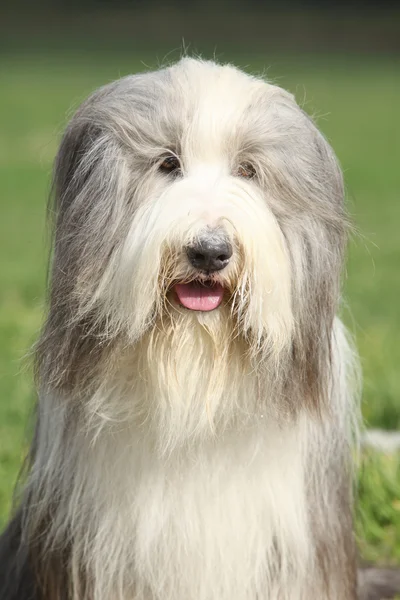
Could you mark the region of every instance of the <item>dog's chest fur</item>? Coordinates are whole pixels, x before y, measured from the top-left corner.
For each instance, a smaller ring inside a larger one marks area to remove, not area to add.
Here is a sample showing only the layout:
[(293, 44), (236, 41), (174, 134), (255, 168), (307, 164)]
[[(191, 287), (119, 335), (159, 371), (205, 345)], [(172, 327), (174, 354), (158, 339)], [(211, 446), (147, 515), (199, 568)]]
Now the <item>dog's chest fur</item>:
[[(113, 582), (122, 592), (117, 598), (142, 600), (214, 600), (274, 600), (282, 597), (275, 588), (279, 581), (280, 590), (285, 589), (290, 599), (300, 598), (310, 556), (310, 533), (305, 505), (306, 495), (298, 431), (285, 432), (261, 422), (244, 433), (231, 432), (225, 439), (206, 444), (190, 452), (175, 452), (167, 459), (159, 459), (143, 448), (134, 452), (130, 468), (121, 462), (121, 473), (132, 477), (130, 483), (114, 477), (114, 484), (105, 491), (102, 499), (108, 515), (98, 515), (102, 529), (95, 533), (96, 557), (102, 556), (101, 564), (96, 566), (99, 598), (106, 597), (100, 587), (105, 581), (101, 575), (111, 569), (120, 576)], [(102, 456), (104, 474), (114, 469), (114, 476), (118, 471), (118, 465), (113, 462), (113, 451)], [(119, 541), (118, 547), (100, 546), (106, 539)], [(126, 447), (128, 440), (119, 440)], [(114, 535), (106, 533), (110, 527)]]

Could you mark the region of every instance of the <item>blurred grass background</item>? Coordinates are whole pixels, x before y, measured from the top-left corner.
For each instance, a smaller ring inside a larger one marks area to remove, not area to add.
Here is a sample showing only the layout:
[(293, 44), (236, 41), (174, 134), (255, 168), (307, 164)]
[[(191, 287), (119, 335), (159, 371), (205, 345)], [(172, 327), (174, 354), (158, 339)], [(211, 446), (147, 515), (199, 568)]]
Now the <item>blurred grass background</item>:
[[(357, 339), (364, 375), (363, 414), (368, 426), (400, 430), (400, 347), (399, 343), (400, 253), (400, 62), (393, 27), (399, 14), (381, 13), (365, 21), (363, 35), (346, 21), (341, 22), (336, 12), (325, 41), (321, 25), (329, 21), (329, 15), (307, 20), (307, 12), (300, 12), (305, 29), (300, 36), (291, 15), (292, 31), (297, 31), (294, 40), (280, 39), (289, 17), (281, 14), (275, 28), (266, 20), (273, 39), (263, 45), (262, 35), (251, 42), (251, 27), (243, 44), (232, 34), (214, 46), (209, 34), (206, 45), (194, 47), (206, 56), (232, 62), (251, 72), (265, 72), (267, 77), (296, 94), (297, 100), (316, 120), (337, 153), (345, 173), (349, 210), (360, 233), (351, 240), (346, 276), (344, 318)], [(21, 26), (18, 20), (4, 21), (0, 28), (0, 447), (0, 523), (5, 521), (10, 509), (13, 486), (27, 448), (35, 396), (29, 358), (21, 361), (35, 339), (43, 319), (47, 253), (45, 214), (52, 164), (63, 127), (74, 109), (95, 88), (122, 75), (158, 66), (169, 49), (180, 47), (186, 24), (177, 8), (172, 16), (162, 5), (158, 17), (175, 28), (169, 39), (146, 38), (147, 20), (136, 21), (136, 33), (143, 25), (141, 46), (133, 43), (127, 32), (130, 18), (108, 19), (103, 12), (95, 13), (96, 19), (65, 16), (63, 34), (58, 41), (56, 27), (46, 28), (37, 17)], [(356, 513), (358, 541), (363, 558), (376, 562), (400, 564), (400, 456), (384, 456), (369, 452), (364, 454), (359, 475), (359, 499)], [(247, 11), (235, 26), (238, 33), (250, 25)], [(82, 21), (96, 23), (85, 37)], [(343, 32), (342, 38), (335, 40), (335, 27)], [(179, 50), (167, 56), (167, 61), (179, 57)], [(66, 33), (66, 23), (75, 26), (74, 32)], [(370, 53), (367, 46), (373, 42), (378, 51)], [(313, 22), (318, 39), (310, 38)], [(259, 11), (251, 22), (260, 24)], [(124, 34), (118, 37), (118, 22)], [(106, 37), (107, 25), (113, 32)]]

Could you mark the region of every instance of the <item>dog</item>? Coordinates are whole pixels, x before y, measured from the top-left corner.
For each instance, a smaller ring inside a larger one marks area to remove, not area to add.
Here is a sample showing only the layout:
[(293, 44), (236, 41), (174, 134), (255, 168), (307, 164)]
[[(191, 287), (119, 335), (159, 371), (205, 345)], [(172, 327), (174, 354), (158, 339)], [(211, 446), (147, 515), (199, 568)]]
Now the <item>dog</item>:
[[(54, 182), (54, 232), (48, 317), (36, 349), (38, 403), (37, 424), (19, 507), (1, 540), (1, 600), (355, 600), (358, 594), (356, 556), (352, 521), (354, 452), (359, 420), (357, 360), (339, 317), (341, 278), (348, 229), (341, 169), (329, 144), (289, 92), (230, 66), (185, 57), (176, 64), (157, 71), (125, 77), (98, 90), (79, 108), (66, 130), (56, 160)], [(365, 599), (371, 588), (365, 576), (362, 583)], [(378, 599), (384, 584), (373, 592)]]

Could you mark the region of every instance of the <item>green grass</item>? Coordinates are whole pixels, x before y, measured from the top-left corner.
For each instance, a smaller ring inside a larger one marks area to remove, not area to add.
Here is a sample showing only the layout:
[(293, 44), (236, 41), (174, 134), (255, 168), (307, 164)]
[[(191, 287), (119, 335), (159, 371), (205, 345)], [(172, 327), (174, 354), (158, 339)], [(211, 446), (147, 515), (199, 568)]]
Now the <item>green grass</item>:
[(400, 480), (400, 456), (396, 455), (383, 456), (369, 451), (364, 453), (359, 471), (358, 490), (359, 503), (357, 504), (356, 519), (356, 530), (360, 551), (364, 559), (370, 562), (388, 565), (393, 564), (400, 565), (400, 496), (399, 492)]
[[(348, 306), (344, 318), (355, 333), (364, 371), (363, 413), (370, 426), (400, 428), (400, 349), (399, 338), (400, 258), (400, 167), (398, 107), (400, 103), (400, 81), (397, 64), (391, 59), (353, 58), (277, 57), (269, 58), (222, 56), (252, 70), (260, 71), (270, 65), (268, 76), (294, 92), (307, 111), (320, 115), (318, 123), (336, 150), (346, 174), (350, 211), (361, 233), (350, 246), (345, 295)], [(0, 504), (0, 521), (6, 519), (16, 476), (26, 449), (27, 427), (34, 402), (31, 370), (22, 368), (21, 358), (35, 339), (42, 319), (46, 264), (45, 206), (53, 158), (62, 128), (72, 109), (94, 88), (119, 76), (143, 68), (141, 60), (155, 67), (158, 57), (119, 55), (67, 55), (49, 54), (3, 56), (0, 65), (0, 113), (3, 117), (0, 138)], [(366, 558), (400, 563), (400, 477), (398, 457), (380, 458), (367, 455), (360, 476), (357, 528), (362, 552)]]

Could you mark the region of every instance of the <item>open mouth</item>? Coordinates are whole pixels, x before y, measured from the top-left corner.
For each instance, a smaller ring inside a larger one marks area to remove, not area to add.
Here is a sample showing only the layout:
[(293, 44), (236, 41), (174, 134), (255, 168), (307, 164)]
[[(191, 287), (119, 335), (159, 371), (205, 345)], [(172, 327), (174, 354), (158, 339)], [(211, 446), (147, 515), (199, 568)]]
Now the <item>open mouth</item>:
[(189, 283), (176, 284), (173, 289), (180, 304), (189, 310), (200, 311), (211, 311), (219, 307), (222, 302), (224, 294), (224, 289), (222, 285), (216, 282), (210, 281), (202, 281), (196, 280)]

